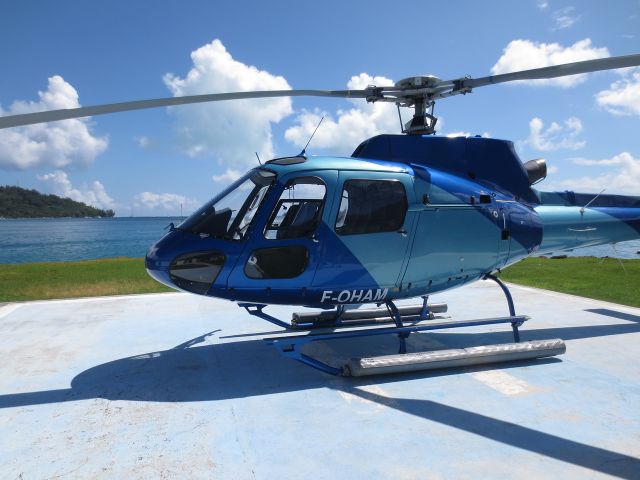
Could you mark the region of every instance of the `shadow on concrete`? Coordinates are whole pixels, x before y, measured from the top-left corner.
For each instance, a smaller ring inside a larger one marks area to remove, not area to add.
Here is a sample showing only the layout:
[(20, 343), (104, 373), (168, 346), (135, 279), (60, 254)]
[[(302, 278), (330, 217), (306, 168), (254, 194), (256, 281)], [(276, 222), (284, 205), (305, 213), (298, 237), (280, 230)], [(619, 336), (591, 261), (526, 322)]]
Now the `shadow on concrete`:
[(542, 455), (554, 459), (625, 479), (637, 479), (640, 471), (640, 459), (567, 439), (519, 425), (429, 400), (417, 399), (404, 399), (390, 398), (356, 388), (349, 388), (348, 392), (361, 398), (387, 406), (406, 413), (484, 437), (488, 439)]
[(596, 308), (592, 309), (586, 309), (585, 311), (615, 318), (640, 323), (640, 316), (624, 312), (621, 312), (614, 310), (603, 308)]
[[(261, 339), (199, 345), (221, 330), (215, 330), (180, 344), (171, 349), (122, 358), (87, 369), (72, 379), (70, 388), (55, 390), (0, 395), (0, 408), (7, 408), (96, 398), (161, 402), (214, 401), (325, 387), (329, 385), (327, 375), (282, 357)], [(474, 333), (433, 332), (426, 334), (415, 334), (410, 337), (409, 351), (436, 350), (444, 348), (460, 348), (478, 345), (513, 342), (510, 330), (505, 331)], [(640, 324), (617, 324), (543, 329), (521, 329), (523, 340), (558, 338), (569, 340), (640, 332)], [(331, 342), (332, 352), (337, 360), (354, 356), (370, 356), (397, 353), (396, 336), (387, 335)], [(453, 368), (444, 370), (380, 376), (362, 380), (350, 379), (352, 385), (382, 384), (414, 378), (426, 378), (464, 373), (470, 369)], [(552, 358), (473, 367), (473, 371), (558, 362), (562, 360)]]
[[(213, 401), (241, 398), (335, 386), (331, 376), (280, 356), (275, 349), (261, 340), (250, 340), (184, 348), (190, 341), (168, 350), (148, 353), (119, 359), (90, 368), (73, 378), (70, 388), (55, 390), (0, 395), (0, 408), (5, 408), (102, 398), (106, 399), (160, 402), (180, 402)], [(389, 375), (364, 379), (344, 379), (354, 385), (384, 384), (416, 378), (424, 378), (459, 374), (470, 370), (447, 369), (439, 371)], [(556, 358), (536, 361), (509, 362), (499, 365), (487, 365), (485, 369), (506, 368), (540, 363), (559, 362)], [(364, 354), (373, 349), (373, 345), (360, 342), (355, 349)], [(395, 339), (389, 339), (383, 353), (395, 353)], [(484, 366), (476, 366), (473, 371), (483, 370)], [(342, 347), (350, 346), (345, 341)]]

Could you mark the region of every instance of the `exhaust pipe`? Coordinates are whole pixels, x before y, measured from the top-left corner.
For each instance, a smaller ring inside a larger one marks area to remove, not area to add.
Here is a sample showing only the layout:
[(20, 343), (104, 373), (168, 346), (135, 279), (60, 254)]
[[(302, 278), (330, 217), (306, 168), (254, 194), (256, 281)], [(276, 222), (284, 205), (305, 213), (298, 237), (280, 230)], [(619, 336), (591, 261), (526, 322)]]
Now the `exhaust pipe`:
[(531, 160), (523, 164), (529, 180), (530, 185), (533, 185), (546, 178), (547, 174), (547, 168), (545, 160), (542, 158)]

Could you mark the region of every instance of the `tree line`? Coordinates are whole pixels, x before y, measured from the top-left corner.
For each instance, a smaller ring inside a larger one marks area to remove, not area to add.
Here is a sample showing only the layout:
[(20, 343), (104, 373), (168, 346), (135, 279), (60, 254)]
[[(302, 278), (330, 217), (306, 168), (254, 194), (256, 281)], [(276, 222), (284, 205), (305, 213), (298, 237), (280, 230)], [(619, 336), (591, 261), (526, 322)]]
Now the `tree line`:
[(16, 186), (0, 186), (0, 217), (7, 218), (32, 218), (55, 217), (112, 217), (116, 214), (110, 209), (104, 210), (89, 206), (80, 202), (50, 194), (43, 194), (35, 190), (24, 189)]

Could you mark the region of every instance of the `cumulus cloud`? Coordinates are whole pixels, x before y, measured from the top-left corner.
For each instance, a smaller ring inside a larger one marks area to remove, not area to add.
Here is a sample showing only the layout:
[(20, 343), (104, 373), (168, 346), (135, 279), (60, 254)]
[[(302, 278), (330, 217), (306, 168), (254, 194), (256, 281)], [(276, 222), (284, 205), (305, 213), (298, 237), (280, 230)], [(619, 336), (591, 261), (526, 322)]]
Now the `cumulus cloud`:
[(549, 6), (549, 2), (546, 0), (537, 0), (536, 4), (539, 9), (542, 10), (546, 10)]
[[(469, 132), (463, 131), (455, 131), (457, 132), (453, 132), (445, 134), (445, 136), (449, 138), (462, 137), (472, 137), (477, 135)], [(489, 132), (485, 132), (480, 136), (486, 138), (491, 138), (491, 136)]]
[(93, 182), (88, 186), (84, 186), (81, 188), (74, 188), (66, 172), (58, 170), (51, 173), (37, 176), (38, 180), (42, 183), (45, 191), (62, 197), (66, 197), (76, 201), (102, 209), (113, 209), (115, 206), (115, 202), (107, 193), (103, 184), (97, 180)]
[(627, 72), (626, 77), (611, 84), (609, 89), (599, 92), (596, 96), (597, 104), (609, 112), (615, 115), (640, 115), (640, 69), (636, 69)]
[(537, 150), (542, 151), (550, 151), (562, 149), (576, 150), (584, 147), (587, 142), (578, 138), (583, 129), (582, 122), (577, 117), (572, 117), (564, 121), (563, 125), (553, 121), (546, 129), (543, 122), (540, 118), (535, 117), (529, 122), (530, 134), (525, 143)]
[(144, 191), (134, 196), (134, 205), (136, 212), (148, 214), (171, 215), (179, 214), (182, 210), (185, 214), (195, 209), (198, 205), (197, 200), (173, 193), (157, 193)]
[(223, 174), (217, 175), (213, 175), (212, 180), (216, 183), (232, 183), (238, 179), (242, 176), (243, 172), (231, 168), (227, 168)]
[(569, 28), (581, 19), (581, 15), (577, 14), (575, 7), (569, 6), (564, 8), (554, 11), (552, 15), (555, 27), (553, 28), (556, 30), (560, 30)]
[(473, 136), (470, 132), (460, 131), (456, 132), (454, 132), (446, 134), (446, 137), (450, 138), (461, 137), (469, 137)]
[[(0, 130), (0, 168), (23, 170), (43, 166), (51, 166), (57, 168), (72, 166), (86, 166), (92, 163), (97, 156), (106, 150), (108, 143), (108, 138), (93, 136), (89, 127), (88, 119), (84, 118), (18, 127)], [(74, 108), (79, 107), (78, 94), (74, 87), (67, 82), (60, 76), (49, 77), (47, 90), (38, 92), (40, 101), (14, 101), (7, 111), (0, 106), (0, 116), (29, 113), (46, 110)]]
[[(233, 166), (255, 164), (254, 152), (258, 152), (261, 158), (272, 158), (274, 154), (272, 141), (271, 122), (278, 122), (292, 113), (291, 98), (226, 101), (169, 108), (176, 121), (177, 135), (181, 149), (190, 156), (215, 156), (221, 164)], [(256, 90), (286, 90), (291, 88), (284, 78), (235, 60), (218, 39), (191, 52), (192, 67), (184, 77), (168, 73), (162, 79), (174, 96)]]
[(554, 183), (550, 185), (551, 188), (563, 190), (565, 189), (586, 192), (597, 192), (606, 187), (608, 193), (614, 193), (631, 194), (636, 195), (640, 194), (640, 159), (634, 158), (629, 152), (624, 152), (609, 159), (595, 160), (580, 158), (572, 159), (572, 163), (588, 168), (593, 167), (606, 167), (607, 172), (595, 175), (587, 175), (577, 178), (569, 179)]
[[(399, 129), (398, 115), (395, 105), (385, 102), (367, 103), (363, 100), (349, 100), (354, 106), (348, 109), (340, 109), (334, 115), (318, 110), (310, 111), (304, 110), (297, 116), (294, 126), (287, 129), (285, 133), (286, 140), (298, 147), (302, 148), (307, 142), (324, 115), (325, 119), (313, 138), (312, 143), (313, 147), (325, 149), (341, 155), (348, 155), (365, 139), (383, 133), (397, 133)], [(394, 85), (393, 81), (387, 78), (362, 73), (351, 78), (347, 85), (347, 89), (365, 89), (368, 85), (385, 86)]]
[[(606, 47), (599, 48), (591, 46), (591, 40), (587, 38), (577, 42), (568, 47), (564, 47), (557, 43), (546, 44), (524, 40), (512, 40), (504, 50), (502, 55), (490, 71), (493, 75), (550, 66), (600, 58), (609, 57), (610, 53)], [(524, 80), (520, 82), (536, 85), (548, 85), (566, 88), (585, 82), (587, 73), (551, 79), (539, 80)]]

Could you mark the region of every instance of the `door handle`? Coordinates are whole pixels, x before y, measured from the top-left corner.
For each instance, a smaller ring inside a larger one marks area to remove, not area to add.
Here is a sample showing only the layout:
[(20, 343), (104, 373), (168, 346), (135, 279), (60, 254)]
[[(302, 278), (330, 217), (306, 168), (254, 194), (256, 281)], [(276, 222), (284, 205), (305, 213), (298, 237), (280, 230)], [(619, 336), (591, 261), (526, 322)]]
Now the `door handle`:
[(407, 231), (405, 229), (401, 229), (396, 232), (400, 234), (401, 234), (401, 235), (406, 237), (407, 235)]

